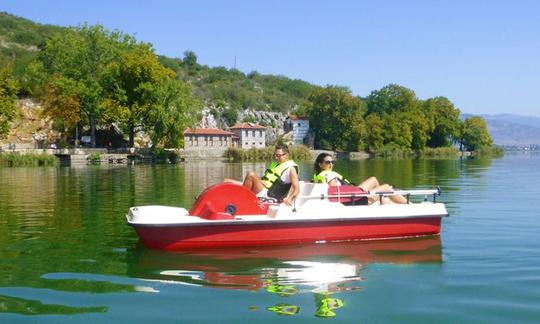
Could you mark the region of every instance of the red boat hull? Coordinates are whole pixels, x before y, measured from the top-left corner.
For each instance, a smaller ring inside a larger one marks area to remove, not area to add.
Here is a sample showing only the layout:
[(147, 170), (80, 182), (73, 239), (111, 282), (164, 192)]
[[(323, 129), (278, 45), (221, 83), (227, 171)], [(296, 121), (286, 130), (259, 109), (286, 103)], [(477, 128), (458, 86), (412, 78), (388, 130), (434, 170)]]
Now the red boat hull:
[(167, 226), (148, 226), (140, 225), (134, 227), (145, 247), (154, 249), (173, 250), (179, 250), (197, 248), (233, 247), (250, 246), (300, 244), (320, 242), (399, 238), (428, 235), (435, 235), (440, 233), (441, 216), (407, 219), (396, 218), (388, 219), (338, 221), (334, 220), (330, 221), (279, 222), (268, 224), (255, 223), (188, 226), (171, 225)]

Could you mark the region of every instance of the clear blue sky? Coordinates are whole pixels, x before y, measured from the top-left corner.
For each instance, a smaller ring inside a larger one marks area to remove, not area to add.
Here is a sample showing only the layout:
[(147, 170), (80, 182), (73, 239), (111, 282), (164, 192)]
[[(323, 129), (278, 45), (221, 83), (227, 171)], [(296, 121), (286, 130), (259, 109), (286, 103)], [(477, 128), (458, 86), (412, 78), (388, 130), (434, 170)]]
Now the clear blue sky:
[(82, 23), (101, 24), (110, 29), (117, 29), (135, 36), (138, 40), (153, 43), (156, 53), (172, 57), (182, 57), (186, 49), (197, 53), (199, 63), (211, 66), (234, 67), (236, 57), (236, 67), (246, 73), (255, 70), (264, 74), (279, 74), (321, 85), (333, 84), (349, 87), (355, 95), (366, 96), (371, 92), (391, 83), (396, 83), (414, 90), (420, 99), (438, 96), (448, 97), (463, 113), (509, 113), (540, 116), (540, 0), (500, 0), (352, 1), (283, 0), (276, 1), (138, 0), (33, 0), (0, 0), (0, 10), (38, 22), (66, 26), (75, 26)]

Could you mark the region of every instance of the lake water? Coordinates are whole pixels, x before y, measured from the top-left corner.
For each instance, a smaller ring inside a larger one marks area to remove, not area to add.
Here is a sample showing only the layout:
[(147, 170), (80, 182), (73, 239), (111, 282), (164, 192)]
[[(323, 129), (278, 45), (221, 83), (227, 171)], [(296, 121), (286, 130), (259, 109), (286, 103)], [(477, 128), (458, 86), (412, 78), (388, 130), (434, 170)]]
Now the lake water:
[[(130, 206), (150, 204), (189, 206), (202, 189), (227, 177), (240, 179), (247, 169), (262, 172), (264, 165), (202, 162), (173, 165), (120, 167), (0, 168), (0, 322), (74, 322), (83, 323), (190, 322), (274, 322), (278, 320), (293, 322), (318, 322), (332, 318), (332, 322), (398, 322), (477, 323), (540, 322), (540, 186), (540, 154), (509, 154), (500, 159), (357, 161), (351, 162), (339, 161), (335, 168), (356, 182), (372, 174), (399, 188), (430, 188), (439, 185), (444, 194), (438, 199), (446, 204), (451, 217), (443, 219), (441, 236), (415, 239), (261, 248), (200, 251), (195, 253), (169, 253), (148, 250), (141, 246), (133, 229), (126, 224), (124, 215)], [(311, 164), (301, 165), (301, 177), (308, 180)]]

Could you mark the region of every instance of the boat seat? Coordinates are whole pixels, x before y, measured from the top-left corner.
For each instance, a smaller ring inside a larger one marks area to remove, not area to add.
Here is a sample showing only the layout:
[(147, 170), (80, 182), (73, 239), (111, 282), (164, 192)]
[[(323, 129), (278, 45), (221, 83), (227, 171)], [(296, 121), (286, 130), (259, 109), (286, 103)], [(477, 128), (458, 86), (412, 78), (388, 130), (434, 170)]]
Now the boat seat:
[(211, 186), (204, 190), (199, 196), (189, 212), (190, 215), (199, 217), (210, 220), (234, 219), (235, 215), (261, 215), (265, 214), (266, 210), (259, 202), (255, 194), (247, 188), (241, 185), (229, 183), (220, 183)]
[(328, 185), (326, 184), (319, 184), (311, 182), (300, 181), (300, 192), (299, 197), (296, 201), (296, 206), (299, 207), (308, 201), (314, 199), (308, 197), (319, 197), (322, 195), (327, 195)]
[(338, 202), (343, 204), (347, 206), (362, 205), (368, 205), (368, 199), (366, 196), (354, 197), (355, 194), (366, 194), (368, 193), (361, 188), (356, 186), (350, 185), (344, 185), (340, 186), (328, 186), (328, 196), (336, 196), (343, 195), (346, 197), (337, 197), (329, 198), (329, 202)]

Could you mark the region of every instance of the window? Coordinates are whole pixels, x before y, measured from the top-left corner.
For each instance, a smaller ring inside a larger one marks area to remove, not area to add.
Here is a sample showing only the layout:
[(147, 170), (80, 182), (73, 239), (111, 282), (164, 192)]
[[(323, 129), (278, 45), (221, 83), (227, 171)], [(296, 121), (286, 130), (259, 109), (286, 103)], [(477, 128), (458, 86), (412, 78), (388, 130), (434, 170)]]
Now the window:
[(252, 136), (255, 137), (255, 131), (253, 129), (252, 134)]

